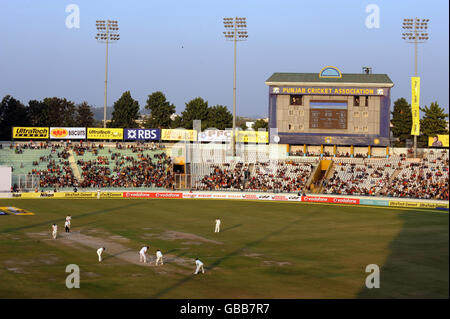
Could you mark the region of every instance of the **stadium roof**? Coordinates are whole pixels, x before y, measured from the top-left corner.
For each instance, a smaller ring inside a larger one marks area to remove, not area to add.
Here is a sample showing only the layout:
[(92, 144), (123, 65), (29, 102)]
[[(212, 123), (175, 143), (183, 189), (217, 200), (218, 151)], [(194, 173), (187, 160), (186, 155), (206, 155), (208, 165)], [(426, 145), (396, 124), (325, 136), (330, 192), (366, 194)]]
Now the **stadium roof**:
[(267, 85), (313, 85), (311, 84), (322, 85), (332, 83), (338, 83), (342, 85), (363, 84), (372, 86), (373, 85), (379, 85), (387, 87), (392, 87), (393, 83), (387, 74), (372, 74), (352, 73), (342, 74), (342, 78), (335, 78), (319, 77), (319, 73), (275, 73), (267, 79), (265, 83)]

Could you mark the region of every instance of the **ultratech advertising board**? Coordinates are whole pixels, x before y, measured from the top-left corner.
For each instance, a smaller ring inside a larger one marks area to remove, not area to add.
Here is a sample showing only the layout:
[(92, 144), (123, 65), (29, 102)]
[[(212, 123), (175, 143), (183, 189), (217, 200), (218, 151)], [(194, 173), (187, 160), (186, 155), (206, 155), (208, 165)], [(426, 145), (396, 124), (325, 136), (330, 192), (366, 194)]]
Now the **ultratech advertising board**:
[(168, 141), (196, 141), (197, 139), (197, 131), (193, 130), (177, 129), (162, 129), (161, 132), (161, 140)]
[(50, 139), (86, 139), (86, 128), (84, 127), (50, 127)]
[(87, 138), (90, 139), (103, 139), (110, 140), (108, 139), (118, 140), (122, 140), (123, 138), (123, 129), (121, 128), (88, 128), (87, 131)]
[(47, 127), (13, 127), (13, 138), (16, 139), (47, 139), (49, 136), (49, 128)]
[(95, 198), (97, 197), (97, 193), (95, 192), (68, 192), (64, 193), (55, 193), (54, 196), (56, 198)]
[(389, 206), (392, 207), (397, 207), (418, 208), (449, 208), (449, 203), (433, 203), (423, 202), (403, 201), (389, 201)]

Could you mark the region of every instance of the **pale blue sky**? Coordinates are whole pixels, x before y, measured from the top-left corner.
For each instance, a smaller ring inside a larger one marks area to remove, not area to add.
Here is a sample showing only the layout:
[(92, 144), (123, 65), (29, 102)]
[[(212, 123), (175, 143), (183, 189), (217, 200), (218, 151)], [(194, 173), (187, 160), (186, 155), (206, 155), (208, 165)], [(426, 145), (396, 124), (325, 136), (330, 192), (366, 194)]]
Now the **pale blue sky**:
[[(337, 66), (344, 73), (360, 73), (362, 66), (371, 66), (374, 73), (387, 73), (393, 81), (392, 102), (399, 97), (410, 99), (410, 78), (413, 74), (414, 52), (412, 44), (405, 43), (401, 38), (403, 17), (429, 18), (430, 41), (419, 46), (419, 74), (421, 78), (421, 106), (436, 100), (448, 110), (449, 100), (449, 5), (447, 0), (423, 1), (393, 1), (319, 0), (315, 1), (287, 0), (276, 1), (256, 0), (193, 0), (187, 1), (155, 0), (68, 0), (0, 0), (0, 98), (9, 93), (26, 104), (31, 99), (41, 99), (48, 96), (66, 97), (78, 103), (84, 100), (95, 106), (103, 106), (105, 45), (98, 44), (94, 38), (96, 33), (95, 19), (118, 19), (121, 37), (120, 41), (110, 46), (109, 69), (108, 106), (112, 104), (127, 89), (143, 108), (148, 94), (160, 90), (176, 105), (178, 114), (183, 110), (186, 102), (198, 96), (208, 100), (210, 105), (221, 104), (232, 108), (233, 64), (233, 44), (223, 39), (223, 17), (246, 16), (249, 36), (248, 41), (238, 44), (237, 101), (238, 116), (267, 116), (268, 102), (268, 90), (264, 82), (273, 72), (318, 72), (326, 65)], [(78, 4), (80, 11), (80, 29), (68, 29), (65, 25), (67, 4)], [(368, 29), (365, 25), (367, 5), (374, 3), (380, 7), (380, 29)]]

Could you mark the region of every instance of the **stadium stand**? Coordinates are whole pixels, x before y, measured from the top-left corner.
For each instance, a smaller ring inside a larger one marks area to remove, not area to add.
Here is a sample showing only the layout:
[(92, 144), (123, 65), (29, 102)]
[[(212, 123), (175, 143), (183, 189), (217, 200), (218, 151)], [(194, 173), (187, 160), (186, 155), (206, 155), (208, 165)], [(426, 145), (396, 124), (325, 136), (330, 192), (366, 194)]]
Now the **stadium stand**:
[[(13, 167), (13, 178), (21, 175), (37, 181), (36, 187), (40, 190), (71, 190), (75, 188), (90, 190), (99, 188), (106, 189), (175, 189), (175, 175), (172, 161), (166, 150), (153, 144), (124, 144), (118, 143), (105, 147), (101, 144), (90, 143), (78, 144), (64, 143), (32, 142), (11, 144), (0, 149), (0, 165), (7, 165)], [(320, 181), (319, 191), (326, 194), (393, 197), (398, 198), (432, 199), (449, 200), (449, 150), (425, 150), (422, 158), (409, 158), (404, 154), (392, 155), (388, 157), (377, 156), (370, 158), (361, 151), (351, 158), (345, 150), (334, 157), (323, 157), (333, 160), (330, 168)], [(191, 165), (192, 190), (203, 190), (261, 191), (295, 193), (307, 191), (308, 185), (321, 161), (316, 149), (305, 155), (299, 149), (283, 160), (269, 160), (268, 148), (247, 148), (239, 158), (230, 159), (226, 157), (225, 149), (214, 150), (205, 146), (202, 157), (206, 159)]]

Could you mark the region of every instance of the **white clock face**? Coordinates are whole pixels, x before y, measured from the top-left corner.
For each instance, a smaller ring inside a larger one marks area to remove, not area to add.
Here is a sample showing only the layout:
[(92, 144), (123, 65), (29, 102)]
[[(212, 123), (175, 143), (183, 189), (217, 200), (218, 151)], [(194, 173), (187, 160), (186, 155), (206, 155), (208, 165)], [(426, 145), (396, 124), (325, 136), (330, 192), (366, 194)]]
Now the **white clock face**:
[(274, 141), (275, 143), (279, 143), (280, 139), (280, 137), (279, 136), (275, 136), (274, 139)]

